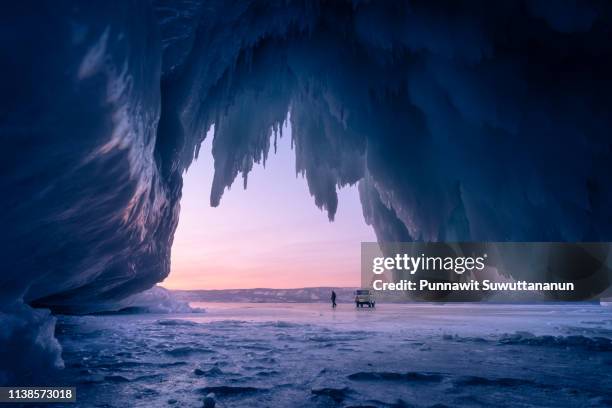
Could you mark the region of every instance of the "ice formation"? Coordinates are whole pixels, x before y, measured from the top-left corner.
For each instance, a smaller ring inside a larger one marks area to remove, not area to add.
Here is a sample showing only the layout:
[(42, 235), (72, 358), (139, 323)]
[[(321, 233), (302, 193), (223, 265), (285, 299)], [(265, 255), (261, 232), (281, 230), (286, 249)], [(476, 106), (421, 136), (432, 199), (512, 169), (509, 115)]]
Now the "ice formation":
[(151, 313), (158, 314), (181, 313), (201, 313), (206, 311), (204, 309), (191, 307), (188, 302), (177, 298), (172, 292), (160, 286), (156, 286), (143, 292), (137, 293), (119, 301), (111, 308), (107, 311), (121, 313)]
[[(182, 179), (209, 128), (214, 125), (215, 175), (210, 204), (219, 205), (223, 192), (240, 173), (245, 183), (253, 163), (264, 160), (283, 122), (290, 117), (298, 171), (305, 175), (316, 205), (335, 215), (338, 187), (359, 182), (364, 214), (380, 240), (608, 241), (612, 237), (611, 141), (612, 45), (609, 40), (612, 7), (603, 1), (470, 1), (466, 3), (415, 1), (380, 2), (284, 0), (280, 1), (160, 0), (149, 2), (118, 2), (105, 8), (88, 1), (4, 3), (1, 15), (0, 60), (2, 66), (0, 116), (1, 257), (3, 264), (0, 278), (1, 348), (19, 338), (48, 352), (48, 367), (57, 364), (59, 348), (50, 335), (54, 320), (30, 307), (45, 307), (57, 312), (83, 313), (108, 309), (118, 301), (153, 286), (168, 274), (171, 245), (179, 214)], [(6, 367), (0, 363), (0, 378), (6, 379)]]

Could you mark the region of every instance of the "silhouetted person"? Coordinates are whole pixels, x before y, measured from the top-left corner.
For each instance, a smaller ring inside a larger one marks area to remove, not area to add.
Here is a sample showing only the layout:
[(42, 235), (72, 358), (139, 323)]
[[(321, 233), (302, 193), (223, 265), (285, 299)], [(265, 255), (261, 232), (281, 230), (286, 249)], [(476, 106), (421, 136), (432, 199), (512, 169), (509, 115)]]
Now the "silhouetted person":
[(331, 297), (332, 306), (334, 309), (337, 305), (336, 304), (336, 296), (337, 298), (335, 291), (332, 290)]

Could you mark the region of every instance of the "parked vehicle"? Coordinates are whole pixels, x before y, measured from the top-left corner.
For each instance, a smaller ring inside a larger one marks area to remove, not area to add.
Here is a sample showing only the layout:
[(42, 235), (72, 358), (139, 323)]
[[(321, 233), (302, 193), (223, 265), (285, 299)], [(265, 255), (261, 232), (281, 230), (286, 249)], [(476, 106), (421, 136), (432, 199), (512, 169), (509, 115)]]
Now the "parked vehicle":
[(360, 289), (355, 291), (355, 301), (356, 307), (362, 307), (366, 305), (370, 308), (374, 308), (376, 303), (373, 294), (371, 290), (364, 289)]

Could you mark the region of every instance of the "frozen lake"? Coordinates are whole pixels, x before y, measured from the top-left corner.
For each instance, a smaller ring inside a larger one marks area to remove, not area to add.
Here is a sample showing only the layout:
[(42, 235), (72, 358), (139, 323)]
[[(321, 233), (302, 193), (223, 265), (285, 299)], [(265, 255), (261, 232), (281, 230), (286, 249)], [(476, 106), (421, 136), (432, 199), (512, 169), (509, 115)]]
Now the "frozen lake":
[(77, 407), (201, 407), (204, 396), (212, 392), (219, 407), (443, 407), (518, 406), (522, 407), (579, 406), (612, 406), (612, 307), (589, 305), (381, 304), (375, 310), (357, 309), (351, 304), (340, 304), (334, 311), (328, 304), (234, 304), (213, 303), (192, 305), (206, 308), (206, 314), (150, 315), (67, 316), (59, 318), (57, 334), (64, 349), (65, 370), (61, 382), (77, 386)]

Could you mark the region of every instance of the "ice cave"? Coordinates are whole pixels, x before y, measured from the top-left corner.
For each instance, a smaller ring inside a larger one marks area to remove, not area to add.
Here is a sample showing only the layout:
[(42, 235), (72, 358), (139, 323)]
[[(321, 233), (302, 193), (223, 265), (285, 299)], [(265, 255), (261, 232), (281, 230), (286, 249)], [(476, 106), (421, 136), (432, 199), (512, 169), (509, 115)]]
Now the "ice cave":
[[(209, 129), (214, 126), (213, 152), (215, 173), (210, 199), (211, 206), (223, 205), (222, 195), (240, 174), (245, 185), (253, 164), (266, 159), (283, 122), (289, 117), (298, 169), (306, 177), (313, 200), (333, 220), (340, 186), (358, 183), (364, 217), (380, 241), (610, 241), (612, 237), (612, 43), (610, 39), (612, 4), (602, 1), (466, 1), (461, 8), (451, 1), (281, 1), (156, 0), (114, 2), (106, 8), (84, 1), (22, 1), (3, 4), (0, 19), (1, 96), (0, 109), (0, 194), (2, 198), (0, 249), (0, 383), (31, 377), (62, 365), (60, 344), (54, 339), (54, 313), (86, 313), (107, 310), (126, 298), (150, 288), (170, 273), (170, 253), (180, 211), (182, 180)], [(611, 273), (593, 268), (592, 274), (603, 274), (600, 290), (608, 287)], [(21, 356), (10, 353), (19, 345)]]

